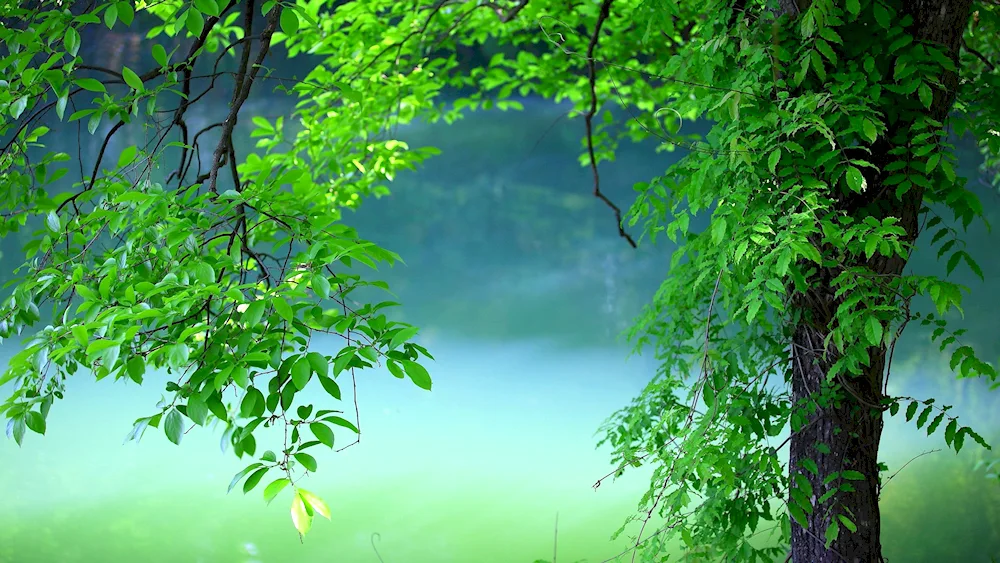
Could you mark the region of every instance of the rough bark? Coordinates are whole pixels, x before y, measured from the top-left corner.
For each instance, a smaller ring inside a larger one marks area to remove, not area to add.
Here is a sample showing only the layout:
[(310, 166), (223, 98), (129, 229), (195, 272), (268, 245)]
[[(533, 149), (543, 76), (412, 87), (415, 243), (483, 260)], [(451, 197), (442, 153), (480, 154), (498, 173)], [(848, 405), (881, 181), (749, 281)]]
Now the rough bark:
[[(792, 436), (790, 443), (790, 468), (803, 474), (812, 484), (814, 509), (807, 517), (808, 526), (804, 528), (792, 522), (791, 561), (797, 563), (879, 563), (884, 561), (881, 554), (878, 473), (878, 447), (883, 426), (881, 410), (874, 408), (882, 397), (886, 359), (886, 348), (869, 349), (871, 363), (860, 376), (837, 382), (844, 388), (839, 401), (817, 406), (804, 428)], [(832, 352), (824, 358), (823, 343), (832, 325), (833, 313), (839, 304), (827, 282), (837, 273), (829, 270), (819, 272), (813, 282), (814, 289), (796, 299), (795, 306), (804, 316), (793, 332), (792, 397), (794, 402), (803, 401), (819, 390), (836, 358)], [(905, 12), (914, 17), (914, 23), (908, 31), (919, 41), (935, 43), (943, 47), (957, 63), (959, 47), (971, 13), (971, 0), (917, 1), (903, 2)], [(898, 218), (910, 242), (919, 234), (918, 218), (924, 195), (922, 189), (915, 189), (898, 199), (892, 190), (881, 190), (881, 177), (868, 177), (869, 188), (865, 194), (843, 199), (841, 208), (853, 215), (871, 214), (879, 218), (893, 216)], [(815, 500), (827, 490), (822, 478), (833, 472), (846, 469), (862, 472), (869, 480), (852, 482), (855, 492), (837, 494), (821, 506), (815, 506)], [(942, 121), (951, 109), (958, 80), (955, 74), (943, 76), (946, 89), (936, 91), (928, 116)], [(872, 160), (881, 167), (889, 163), (893, 131), (907, 130), (909, 122), (892, 123), (886, 138), (873, 146)], [(905, 258), (896, 257), (885, 258), (877, 255), (864, 264), (885, 276), (899, 276), (906, 264)], [(839, 538), (826, 549), (824, 531), (837, 513), (846, 514), (858, 527), (852, 534), (842, 526)], [(808, 7), (808, 2), (801, 0), (782, 0), (780, 4), (785, 13), (793, 18)], [(799, 462), (806, 458), (814, 460), (819, 468), (819, 476), (799, 469)], [(830, 447), (830, 454), (821, 454), (814, 446), (818, 441)]]

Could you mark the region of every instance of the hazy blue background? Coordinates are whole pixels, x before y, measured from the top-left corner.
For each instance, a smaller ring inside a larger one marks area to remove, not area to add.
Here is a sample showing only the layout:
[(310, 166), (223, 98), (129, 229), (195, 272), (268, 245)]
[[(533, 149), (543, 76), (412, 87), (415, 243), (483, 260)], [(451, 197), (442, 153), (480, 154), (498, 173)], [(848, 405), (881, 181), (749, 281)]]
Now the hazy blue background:
[[(627, 547), (627, 540), (607, 539), (633, 509), (646, 486), (644, 470), (593, 491), (590, 486), (609, 470), (607, 451), (594, 451), (594, 432), (602, 420), (638, 392), (655, 371), (650, 359), (626, 357), (629, 348), (617, 338), (665, 274), (671, 247), (631, 249), (616, 234), (611, 212), (590, 195), (590, 173), (577, 164), (582, 123), (560, 118), (568, 108), (530, 100), (522, 113), (481, 112), (453, 125), (416, 125), (400, 132), (413, 145), (434, 144), (445, 151), (420, 172), (399, 177), (392, 197), (369, 201), (345, 220), (366, 236), (401, 254), (408, 264), (383, 272), (405, 306), (396, 316), (424, 327), (419, 339), (438, 359), (430, 365), (435, 390), (429, 393), (381, 372), (358, 373), (362, 443), (340, 454), (316, 452), (321, 471), (304, 485), (324, 497), (333, 511), (333, 524), (319, 518), (302, 546), (289, 521), (287, 492), (265, 507), (258, 492), (224, 494), (231, 476), (248, 463), (218, 449), (220, 432), (195, 428), (177, 448), (152, 428), (140, 444), (121, 445), (135, 418), (152, 414), (160, 393), (152, 376), (144, 388), (75, 376), (65, 400), (54, 404), (44, 438), (30, 433), (19, 450), (11, 440), (0, 440), (0, 562), (377, 562), (370, 540), (376, 532), (384, 563), (517, 562), (551, 558), (554, 516), (559, 513), (559, 561), (602, 561)], [(891, 563), (963, 561), (984, 563), (1000, 555), (1000, 486), (972, 469), (976, 459), (989, 459), (969, 439), (960, 457), (944, 451), (917, 458), (886, 486), (883, 498), (885, 554)], [(926, 333), (913, 326), (897, 353), (890, 393), (936, 397), (997, 444), (1000, 397), (980, 381), (955, 382), (945, 359), (926, 343)], [(968, 339), (991, 360), (1000, 360), (998, 235), (977, 224), (966, 237), (988, 276), (985, 284), (963, 270), (955, 274), (973, 289), (963, 325), (971, 329)], [(602, 186), (623, 208), (631, 204), (631, 184), (662, 172), (677, 156), (655, 153), (651, 145), (624, 146), (616, 162), (602, 167)], [(921, 451), (945, 447), (942, 440), (889, 419), (883, 439), (884, 458), (893, 472)], [(245, 128), (252, 113), (275, 117), (282, 105), (260, 95), (240, 120)], [(994, 224), (1000, 224), (1000, 207), (996, 194), (972, 181)], [(3, 240), (2, 279), (17, 265), (16, 240)], [(931, 252), (915, 255), (913, 271), (940, 271)], [(134, 131), (114, 144), (105, 163), (113, 163), (120, 149), (142, 138)], [(975, 155), (966, 148), (964, 174), (974, 178)], [(96, 143), (84, 133), (86, 163), (92, 163)], [(0, 365), (17, 349), (14, 340), (0, 347)]]

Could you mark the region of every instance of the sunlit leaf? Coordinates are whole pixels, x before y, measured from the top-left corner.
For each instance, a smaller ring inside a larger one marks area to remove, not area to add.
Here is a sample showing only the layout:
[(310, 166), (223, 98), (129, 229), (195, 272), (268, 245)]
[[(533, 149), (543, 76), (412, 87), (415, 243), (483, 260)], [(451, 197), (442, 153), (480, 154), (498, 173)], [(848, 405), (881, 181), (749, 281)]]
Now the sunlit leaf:
[(264, 489), (263, 494), (265, 500), (268, 504), (291, 482), (286, 478), (280, 478), (273, 481)]
[(301, 488), (296, 491), (302, 498), (304, 502), (310, 506), (315, 512), (328, 519), (331, 519), (331, 514), (328, 505), (320, 498), (311, 492)]
[(291, 507), (291, 516), (295, 529), (302, 535), (307, 534), (311, 527), (313, 518), (312, 514), (308, 513), (305, 500), (298, 493), (293, 496)]

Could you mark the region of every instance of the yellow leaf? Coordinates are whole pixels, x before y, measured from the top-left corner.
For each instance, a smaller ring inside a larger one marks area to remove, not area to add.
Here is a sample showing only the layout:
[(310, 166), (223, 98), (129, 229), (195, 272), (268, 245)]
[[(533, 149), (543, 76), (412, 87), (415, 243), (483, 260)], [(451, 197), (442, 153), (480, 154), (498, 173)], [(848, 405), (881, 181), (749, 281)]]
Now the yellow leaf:
[(304, 500), (300, 494), (295, 494), (292, 500), (291, 511), (291, 517), (294, 525), (299, 534), (303, 535), (307, 534), (311, 527), (313, 517), (308, 510)]
[(319, 497), (309, 491), (300, 488), (297, 492), (301, 496), (303, 501), (309, 504), (315, 512), (328, 519), (331, 519), (330, 509), (326, 503)]

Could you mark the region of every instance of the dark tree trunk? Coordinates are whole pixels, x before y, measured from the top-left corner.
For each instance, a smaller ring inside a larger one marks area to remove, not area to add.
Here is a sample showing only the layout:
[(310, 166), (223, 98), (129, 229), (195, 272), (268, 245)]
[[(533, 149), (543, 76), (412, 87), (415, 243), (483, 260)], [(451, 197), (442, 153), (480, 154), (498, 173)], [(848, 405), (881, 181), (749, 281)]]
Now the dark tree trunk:
[[(790, 443), (790, 471), (807, 477), (813, 489), (813, 511), (806, 515), (808, 526), (804, 529), (793, 521), (791, 535), (791, 559), (793, 563), (879, 563), (883, 561), (881, 553), (878, 472), (878, 448), (883, 425), (881, 411), (876, 407), (883, 395), (886, 348), (869, 349), (870, 364), (859, 376), (838, 380), (840, 398), (827, 404), (811, 404), (814, 411), (808, 414), (806, 426), (792, 436)], [(832, 326), (833, 315), (841, 299), (835, 298), (829, 282), (838, 272), (824, 270), (812, 280), (814, 289), (796, 299), (794, 305), (803, 317), (794, 329), (791, 374), (792, 400), (807, 403), (811, 394), (818, 392), (837, 356), (832, 352), (824, 358), (823, 343)], [(918, 0), (902, 2), (903, 10), (915, 20), (909, 31), (917, 40), (942, 46), (957, 64), (959, 48), (971, 13), (971, 0)], [(915, 188), (898, 199), (892, 190), (881, 190), (881, 177), (868, 176), (869, 189), (862, 195), (844, 199), (841, 208), (853, 216), (897, 217), (912, 243), (919, 233), (918, 217), (924, 196), (923, 190)], [(863, 481), (850, 481), (855, 491), (839, 493), (817, 507), (815, 502), (828, 489), (822, 479), (831, 473), (846, 470), (859, 471), (868, 478)], [(942, 77), (947, 90), (935, 90), (933, 103), (926, 115), (942, 121), (951, 109), (959, 79), (955, 74)], [(872, 147), (871, 160), (882, 168), (894, 158), (890, 156), (894, 131), (906, 131), (911, 123), (897, 121), (889, 124), (889, 133)], [(879, 274), (898, 277), (903, 270), (906, 260), (898, 257), (887, 258), (877, 255), (867, 262), (861, 257), (856, 265), (866, 265)], [(824, 533), (836, 514), (843, 514), (856, 524), (858, 530), (851, 534), (842, 524), (838, 538), (826, 549)], [(793, 18), (808, 7), (808, 0), (782, 0), (779, 5)], [(815, 460), (819, 470), (818, 476), (804, 470), (800, 464), (803, 459)], [(816, 450), (815, 443), (825, 444), (829, 449)]]

